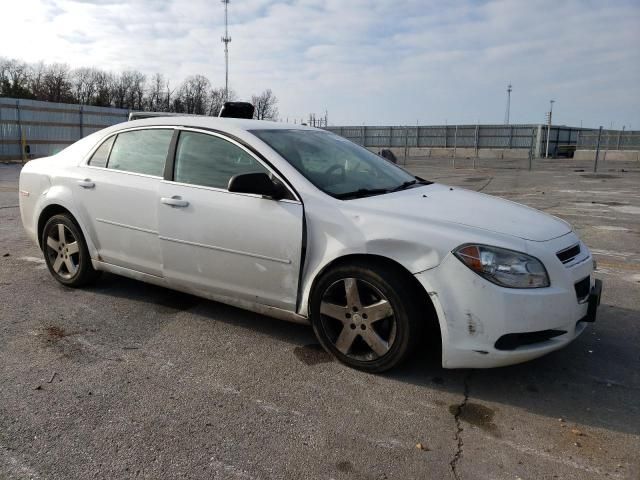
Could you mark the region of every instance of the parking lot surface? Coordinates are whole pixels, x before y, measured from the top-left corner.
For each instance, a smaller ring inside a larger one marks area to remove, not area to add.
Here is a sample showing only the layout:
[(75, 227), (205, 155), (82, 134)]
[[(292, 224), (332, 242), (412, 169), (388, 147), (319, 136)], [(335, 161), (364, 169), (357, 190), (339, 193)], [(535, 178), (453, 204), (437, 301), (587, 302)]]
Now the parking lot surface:
[(427, 479), (431, 478), (492, 479), (640, 479), (640, 168), (636, 165), (609, 161), (594, 175), (586, 165), (564, 160), (536, 162), (531, 173), (516, 162), (457, 160), (455, 170), (450, 159), (412, 159), (407, 168), (425, 178), (504, 197), (542, 210), (570, 221), (595, 255), (605, 292), (596, 323), (567, 348), (526, 364), (490, 370), (443, 370), (427, 351), (420, 352), (400, 368), (383, 375), (364, 374), (337, 363), (320, 349), (310, 328), (283, 322), (206, 300), (106, 274), (93, 287), (69, 290), (52, 280), (39, 251), (23, 234), (18, 207), (17, 182), (20, 166), (0, 164), (0, 479), (171, 478), (262, 479)]

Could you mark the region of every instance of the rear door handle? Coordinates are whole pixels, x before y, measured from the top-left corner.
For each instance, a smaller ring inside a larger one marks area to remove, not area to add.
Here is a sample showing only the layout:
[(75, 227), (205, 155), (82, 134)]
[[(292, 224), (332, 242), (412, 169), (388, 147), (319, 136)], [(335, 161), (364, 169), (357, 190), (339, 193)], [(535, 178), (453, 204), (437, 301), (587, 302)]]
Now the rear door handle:
[(161, 202), (164, 204), (174, 207), (178, 207), (183, 208), (188, 206), (189, 202), (185, 200), (184, 200), (179, 196), (175, 195), (171, 197), (161, 197)]
[(88, 189), (94, 188), (96, 184), (89, 179), (87, 177), (86, 179), (80, 180), (77, 181), (78, 185), (83, 188)]

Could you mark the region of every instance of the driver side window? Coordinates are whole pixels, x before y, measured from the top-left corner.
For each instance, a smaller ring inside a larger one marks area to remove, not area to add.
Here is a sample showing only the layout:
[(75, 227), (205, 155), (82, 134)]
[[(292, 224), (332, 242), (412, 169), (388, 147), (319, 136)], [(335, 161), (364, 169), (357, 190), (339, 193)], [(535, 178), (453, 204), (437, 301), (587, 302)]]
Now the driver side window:
[(179, 137), (175, 158), (174, 175), (174, 181), (178, 182), (217, 188), (226, 189), (231, 178), (236, 175), (250, 173), (271, 173), (254, 158), (242, 149), (228, 141), (216, 136), (196, 132), (182, 131)]

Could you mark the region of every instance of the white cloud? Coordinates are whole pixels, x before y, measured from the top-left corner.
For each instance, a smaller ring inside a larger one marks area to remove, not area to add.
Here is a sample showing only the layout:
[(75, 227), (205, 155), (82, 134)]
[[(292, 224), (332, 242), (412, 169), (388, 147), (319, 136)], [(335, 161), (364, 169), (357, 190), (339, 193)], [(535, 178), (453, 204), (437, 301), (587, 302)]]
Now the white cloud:
[[(562, 124), (609, 125), (609, 121), (640, 127), (640, 6), (634, 1), (601, 2), (570, 0), (459, 2), (404, 0), (294, 0), (283, 2), (264, 0), (230, 0), (230, 85), (244, 97), (270, 87), (280, 99), (280, 113), (291, 118), (328, 109), (332, 123), (408, 123), (501, 122), (504, 112), (506, 84), (513, 82), (512, 120), (518, 122), (542, 122), (550, 97), (555, 99), (556, 120)], [(212, 0), (24, 0), (6, 4), (0, 38), (0, 55), (25, 59), (66, 62), (74, 66), (94, 66), (115, 70), (135, 68), (147, 73), (162, 72), (176, 83), (189, 74), (203, 73), (217, 86), (224, 82), (223, 31), (223, 4)]]

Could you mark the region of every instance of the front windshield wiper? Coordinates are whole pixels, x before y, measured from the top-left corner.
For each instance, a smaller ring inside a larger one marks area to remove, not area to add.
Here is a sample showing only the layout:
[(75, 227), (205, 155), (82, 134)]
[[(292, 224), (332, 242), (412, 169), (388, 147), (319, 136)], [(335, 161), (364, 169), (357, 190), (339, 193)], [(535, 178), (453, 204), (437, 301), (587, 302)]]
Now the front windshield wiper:
[(413, 179), (415, 180), (406, 181), (401, 184), (398, 186), (390, 190), (390, 192), (394, 192), (406, 189), (407, 188), (418, 183), (418, 179)]
[(362, 188), (354, 191), (335, 194), (334, 197), (339, 199), (360, 198), (368, 196), (386, 193), (388, 193), (392, 190), (381, 188), (372, 189), (366, 188)]
[(394, 188), (389, 190), (389, 192), (394, 192), (406, 189), (412, 186), (417, 185), (429, 185), (433, 183), (431, 182), (423, 179), (419, 177), (415, 177), (415, 179), (404, 182), (400, 185)]

